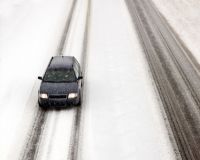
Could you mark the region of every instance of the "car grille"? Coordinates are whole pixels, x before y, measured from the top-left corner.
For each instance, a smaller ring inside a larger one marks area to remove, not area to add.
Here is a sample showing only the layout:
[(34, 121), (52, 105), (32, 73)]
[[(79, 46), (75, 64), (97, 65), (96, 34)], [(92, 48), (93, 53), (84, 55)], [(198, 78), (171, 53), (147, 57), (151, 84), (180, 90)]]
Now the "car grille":
[(66, 95), (49, 95), (49, 98), (66, 98), (68, 96)]

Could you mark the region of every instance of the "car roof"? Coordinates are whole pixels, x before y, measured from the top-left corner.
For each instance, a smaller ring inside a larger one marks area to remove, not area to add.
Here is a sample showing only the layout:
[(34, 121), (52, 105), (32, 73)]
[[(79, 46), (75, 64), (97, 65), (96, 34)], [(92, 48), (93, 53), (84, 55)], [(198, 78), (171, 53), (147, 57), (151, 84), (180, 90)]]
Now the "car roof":
[(56, 56), (52, 57), (52, 58), (49, 64), (48, 69), (69, 69), (73, 67), (74, 61), (75, 58), (72, 56)]

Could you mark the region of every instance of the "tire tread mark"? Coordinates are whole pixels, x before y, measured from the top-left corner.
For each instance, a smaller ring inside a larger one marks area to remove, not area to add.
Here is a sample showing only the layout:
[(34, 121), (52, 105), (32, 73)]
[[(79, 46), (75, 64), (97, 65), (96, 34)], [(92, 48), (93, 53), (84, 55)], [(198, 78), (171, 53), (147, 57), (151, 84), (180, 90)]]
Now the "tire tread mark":
[(68, 16), (64, 30), (62, 35), (61, 40), (58, 47), (57, 52), (58, 55), (63, 55), (65, 45), (67, 45), (67, 38), (69, 31), (69, 30), (71, 23), (74, 12), (77, 2), (77, 0), (73, 0), (73, 2)]
[[(80, 139), (82, 123), (83, 116), (82, 114), (84, 106), (82, 105), (76, 108), (74, 119), (71, 132), (71, 140), (68, 152), (68, 160), (77, 160), (79, 157)], [(88, 44), (89, 29), (90, 19), (91, 4), (91, 0), (88, 0), (87, 12), (86, 19), (84, 35), (82, 48), (81, 61), (80, 63), (82, 68), (83, 73), (83, 77), (84, 76), (86, 65), (87, 54)], [(84, 86), (83, 86), (81, 94), (83, 98), (83, 92)], [(85, 99), (82, 99), (82, 103), (83, 105), (83, 100)]]
[(32, 128), (25, 146), (25, 148), (21, 157), (20, 160), (33, 160), (35, 159), (35, 155), (36, 155), (40, 138), (41, 135), (45, 126), (46, 118), (47, 118), (47, 114), (44, 113), (46, 112), (40, 109), (39, 108), (36, 114)]
[[(198, 95), (195, 86), (191, 83), (192, 79), (188, 79), (190, 78), (184, 71), (180, 61), (176, 56), (176, 52), (171, 49), (172, 48), (167, 41), (168, 40), (163, 34), (161, 28), (156, 24), (158, 23), (154, 23), (157, 30), (161, 37), (164, 44), (168, 50), (168, 52), (172, 60), (175, 64), (178, 70), (188, 89), (189, 90), (194, 101), (196, 104), (198, 110), (199, 108), (200, 104)], [(198, 124), (193, 121), (197, 120), (191, 117), (190, 120), (190, 126), (189, 130), (192, 130), (192, 132), (186, 131), (184, 132), (188, 132), (186, 136), (187, 136), (187, 143), (186, 143), (188, 148), (192, 153), (190, 154), (194, 154), (196, 158), (197, 156), (199, 159), (200, 154), (198, 150), (200, 137), (199, 138), (200, 133), (199, 128), (195, 128), (194, 126), (197, 126), (199, 123)], [(191, 69), (189, 70), (191, 71), (197, 74), (195, 76), (198, 82), (200, 80), (198, 75), (193, 65), (189, 64), (193, 61), (188, 60), (188, 56), (184, 55), (187, 54), (181, 47), (176, 40), (174, 40), (176, 45), (180, 51), (181, 52), (178, 52), (183, 58), (180, 60), (184, 59), (185, 61)], [(170, 40), (175, 38), (174, 37), (171, 29), (171, 31), (167, 30), (170, 34), (167, 35), (169, 36), (171, 35)], [(161, 18), (155, 10), (155, 14), (161, 19), (162, 25), (164, 23)], [(154, 9), (152, 5), (148, 5), (152, 7), (150, 8), (149, 9), (149, 10), (153, 10)], [(192, 115), (190, 116), (193, 116), (193, 113), (191, 113)], [(144, 5), (146, 3), (145, 1)], [(147, 5), (146, 9), (148, 7)], [(198, 114), (197, 117), (199, 117)], [(183, 54), (181, 53), (184, 52)], [(194, 135), (199, 135), (197, 136)], [(192, 149), (189, 149), (190, 148)]]
[[(42, 109), (38, 109), (36, 116), (32, 125), (32, 127), (30, 135), (31, 135), (27, 141), (26, 143), (26, 147), (24, 148), (23, 152), (20, 157), (19, 159), (22, 160), (34, 160), (37, 155), (37, 149), (40, 147), (37, 145), (40, 140), (41, 132), (42, 132), (40, 129), (45, 123), (47, 115), (46, 116), (45, 111), (40, 110)], [(73, 0), (73, 2), (70, 10), (69, 15), (66, 22), (62, 36), (58, 47), (56, 52), (58, 56), (59, 55), (63, 55), (64, 47), (66, 43), (67, 33), (68, 33), (72, 18), (74, 9), (76, 5), (77, 0)], [(41, 112), (43, 118), (39, 119)], [(36, 103), (36, 107), (37, 107), (40, 108), (39, 107)]]
[[(151, 13), (148, 13), (148, 17), (141, 12), (147, 9), (141, 8), (142, 4), (139, 5), (139, 2), (136, 0), (134, 1), (126, 0), (129, 11), (132, 17), (133, 22), (136, 26), (141, 42), (144, 47), (144, 49), (152, 75), (162, 102), (163, 102), (164, 109), (167, 115), (169, 122), (180, 152), (183, 159), (190, 159), (192, 160), (199, 159), (199, 155), (194, 138), (194, 136), (189, 136), (193, 134), (192, 133), (185, 118), (184, 113), (180, 111), (180, 107), (188, 108), (187, 102), (182, 97), (177, 97), (181, 95), (181, 91), (174, 88), (178, 88), (178, 85), (165, 61), (161, 56), (162, 52), (162, 48), (159, 47), (160, 42), (156, 42), (155, 32), (150, 31), (150, 25), (146, 17), (150, 19)], [(171, 49), (161, 31), (160, 32), (161, 40), (170, 55), (182, 78), (184, 82), (189, 89), (193, 98), (197, 105), (199, 104), (199, 100), (190, 82), (183, 71), (183, 70), (179, 63), (172, 54), (173, 53)], [(158, 28), (153, 28), (153, 30), (157, 29), (158, 32), (159, 28)], [(156, 22), (154, 22), (154, 27), (156, 27)]]

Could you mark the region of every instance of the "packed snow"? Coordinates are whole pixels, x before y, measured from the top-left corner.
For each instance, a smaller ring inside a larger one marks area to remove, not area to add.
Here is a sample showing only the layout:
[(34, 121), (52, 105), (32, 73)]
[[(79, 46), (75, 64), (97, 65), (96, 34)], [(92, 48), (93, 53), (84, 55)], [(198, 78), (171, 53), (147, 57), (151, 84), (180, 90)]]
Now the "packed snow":
[(200, 64), (200, 17), (199, 19), (200, 11), (200, 1), (198, 0), (170, 0), (164, 1), (156, 0), (152, 0), (155, 4), (156, 6), (169, 23), (180, 37), (195, 57)]
[(85, 83), (86, 93), (84, 115), (85, 119), (84, 122), (83, 137), (81, 145), (82, 156), (80, 156), (80, 160), (112, 160), (110, 159), (120, 160), (124, 159), (129, 160), (135, 159), (140, 160), (146, 159), (153, 160), (174, 160), (175, 156), (172, 149), (159, 106), (153, 87), (146, 60), (138, 39), (137, 34), (134, 28), (124, 1), (116, 0), (93, 0), (92, 5), (90, 29), (89, 48), (87, 63), (86, 76), (87, 82)]

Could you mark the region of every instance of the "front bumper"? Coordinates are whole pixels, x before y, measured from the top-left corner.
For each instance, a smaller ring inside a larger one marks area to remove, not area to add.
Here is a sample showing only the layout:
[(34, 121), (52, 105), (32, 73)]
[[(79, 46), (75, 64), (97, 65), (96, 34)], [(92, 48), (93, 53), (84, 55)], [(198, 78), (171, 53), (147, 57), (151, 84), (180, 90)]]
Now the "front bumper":
[(57, 107), (62, 106), (60, 107), (65, 106), (74, 105), (78, 104), (79, 100), (79, 97), (77, 97), (72, 99), (60, 98), (51, 98), (45, 99), (39, 98), (38, 101), (41, 106), (47, 106), (45, 107), (50, 106), (48, 107), (52, 106)]

